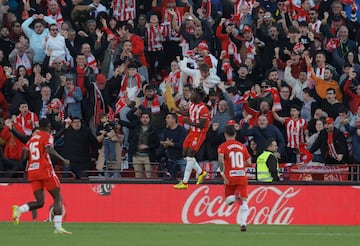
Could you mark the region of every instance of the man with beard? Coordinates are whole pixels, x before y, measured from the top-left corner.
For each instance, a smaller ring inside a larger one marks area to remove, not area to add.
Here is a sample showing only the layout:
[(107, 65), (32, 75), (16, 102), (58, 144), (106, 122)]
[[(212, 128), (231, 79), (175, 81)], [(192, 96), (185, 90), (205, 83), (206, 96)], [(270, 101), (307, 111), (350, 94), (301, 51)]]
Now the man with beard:
[(144, 97), (140, 99), (141, 107), (142, 111), (147, 111), (151, 113), (151, 117), (152, 125), (157, 131), (161, 132), (165, 127), (165, 122), (166, 124), (165, 118), (168, 112), (167, 107), (166, 107), (164, 98), (161, 96), (157, 95), (157, 90), (155, 86), (153, 85), (147, 85), (145, 88)]
[(10, 40), (9, 35), (9, 30), (7, 27), (3, 26), (0, 30), (0, 46), (2, 49), (4, 53), (4, 59), (8, 60), (8, 57), (11, 52), (15, 47), (15, 43), (14, 42)]

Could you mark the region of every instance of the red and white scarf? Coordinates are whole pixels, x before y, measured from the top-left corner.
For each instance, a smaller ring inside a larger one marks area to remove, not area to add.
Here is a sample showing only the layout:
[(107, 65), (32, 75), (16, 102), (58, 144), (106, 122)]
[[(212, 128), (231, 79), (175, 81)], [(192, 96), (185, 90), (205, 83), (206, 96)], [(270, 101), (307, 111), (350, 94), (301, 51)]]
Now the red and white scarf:
[(208, 111), (210, 111), (210, 119), (212, 119), (216, 113), (217, 111), (217, 109), (218, 101), (217, 101), (213, 104), (211, 100), (208, 100), (207, 104), (205, 104), (211, 108), (212, 109)]
[[(156, 94), (151, 102), (151, 105), (150, 110), (151, 108), (151, 113), (152, 115), (156, 115), (160, 113), (160, 106), (158, 94), (157, 96)], [(143, 105), (146, 109), (148, 105), (148, 100), (145, 96), (144, 98)]]
[(120, 112), (126, 105), (126, 100), (125, 96), (121, 96), (118, 100), (115, 105), (115, 113), (116, 115), (120, 113)]
[(207, 20), (211, 15), (211, 1), (209, 0), (202, 0), (201, 8), (203, 13), (204, 13), (204, 16)]
[(99, 72), (98, 70), (96, 58), (91, 54), (87, 57), (87, 63), (86, 65), (92, 68), (95, 74), (98, 74)]
[(230, 63), (226, 62), (227, 63), (223, 63), (222, 67), (225, 75), (226, 75), (226, 84), (229, 85), (232, 83), (233, 79), (233, 69)]
[(162, 39), (162, 37), (163, 27), (157, 24), (156, 25), (150, 24), (148, 28), (147, 29), (147, 51), (159, 51), (163, 50)]
[(16, 65), (15, 63), (16, 70), (17, 70), (19, 66), (24, 66), (26, 69), (27, 75), (30, 75), (32, 72), (32, 66), (30, 60), (27, 55), (28, 54), (24, 53), (23, 56), (20, 57), (20, 55), (16, 55)]
[(105, 103), (104, 99), (100, 90), (96, 84), (97, 83), (93, 83), (94, 89), (94, 119), (95, 125), (99, 124), (100, 122), (100, 121), (99, 117), (100, 113), (104, 113), (105, 111)]
[(77, 66), (76, 69), (76, 76), (77, 80), (76, 82), (78, 83), (76, 83), (78, 87), (80, 87), (82, 94), (84, 97), (86, 94), (87, 90), (85, 86), (85, 68), (82, 68)]
[(54, 14), (49, 10), (47, 10), (48, 17), (49, 17), (55, 20), (57, 24), (57, 26), (60, 30), (61, 26), (61, 24), (64, 22), (60, 7), (58, 7), (56, 13)]
[(314, 23), (309, 23), (309, 26), (312, 31), (316, 33), (320, 33), (320, 30), (321, 22), (322, 21), (318, 20)]
[(178, 70), (174, 72), (170, 72), (168, 76), (168, 77), (170, 80), (170, 85), (173, 90), (174, 95), (175, 94), (178, 93), (180, 80), (181, 71), (179, 70)]
[(337, 159), (337, 155), (338, 155), (335, 148), (333, 141), (333, 134), (334, 133), (330, 132), (328, 134), (327, 144), (328, 142), (328, 154), (331, 158), (336, 159)]
[(273, 106), (276, 111), (280, 111), (282, 108), (280, 101), (280, 96), (277, 88), (273, 87), (269, 88), (268, 88), (263, 91), (266, 92), (270, 92), (271, 94), (272, 99), (273, 97)]
[(232, 54), (234, 55), (235, 62), (238, 64), (241, 64), (242, 62), (242, 60), (240, 54), (239, 55), (237, 47), (231, 40), (228, 46), (228, 52), (227, 52), (229, 55)]
[(114, 0), (113, 3), (113, 16), (118, 20), (116, 21), (121, 21), (134, 20), (136, 17), (136, 0)]
[[(172, 20), (174, 17), (169, 13), (167, 8), (164, 8), (163, 10), (162, 17), (163, 35), (164, 35), (166, 40), (175, 41), (180, 41), (180, 34), (173, 29), (172, 26)], [(176, 16), (176, 21), (178, 26), (181, 26), (182, 20), (182, 16), (181, 14), (177, 8), (174, 9)]]
[[(127, 89), (128, 79), (129, 81), (129, 76), (127, 75), (125, 75), (122, 80), (121, 84), (121, 88), (118, 95), (118, 98), (120, 98), (124, 96)], [(141, 87), (141, 75), (138, 73), (135, 74), (135, 78), (137, 82), (138, 93), (139, 91), (140, 93)]]
[(252, 60), (256, 59), (255, 58), (256, 52), (256, 48), (254, 44), (254, 37), (251, 37), (253, 38), (249, 41), (245, 41), (245, 45), (246, 49), (247, 57), (248, 58)]

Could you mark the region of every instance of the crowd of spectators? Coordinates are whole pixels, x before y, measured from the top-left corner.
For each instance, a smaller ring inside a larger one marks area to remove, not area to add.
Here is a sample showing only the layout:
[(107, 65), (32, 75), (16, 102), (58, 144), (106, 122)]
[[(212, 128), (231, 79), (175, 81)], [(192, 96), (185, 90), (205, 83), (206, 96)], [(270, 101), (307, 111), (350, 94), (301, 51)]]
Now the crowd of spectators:
[(279, 148), (275, 155), (281, 162), (304, 163), (312, 162), (334, 164), (360, 163), (360, 49), (358, 45), (360, 40), (358, 0), (222, 0), (30, 0), (26, 1), (0, 0), (0, 105), (3, 122), (0, 135), (2, 150), (0, 165), (0, 176), (15, 177), (26, 168), (21, 161), (21, 150), (41, 118), (47, 117), (51, 120), (55, 149), (72, 163), (64, 168), (54, 160), (57, 170), (71, 171), (78, 179), (88, 175), (87, 170), (105, 170), (108, 177), (119, 177), (117, 170), (134, 168), (136, 178), (154, 178), (154, 170), (169, 172), (174, 180), (178, 170), (183, 171), (185, 163), (181, 156), (183, 136), (190, 127), (181, 112), (190, 108), (192, 88), (201, 87), (206, 94), (206, 103), (211, 113), (211, 123), (206, 140), (196, 157), (198, 161), (211, 165), (212, 172), (217, 170), (217, 146), (224, 142), (224, 127), (229, 120), (234, 120), (237, 131), (237, 139), (247, 145), (253, 161), (262, 153), (266, 140), (275, 139)]

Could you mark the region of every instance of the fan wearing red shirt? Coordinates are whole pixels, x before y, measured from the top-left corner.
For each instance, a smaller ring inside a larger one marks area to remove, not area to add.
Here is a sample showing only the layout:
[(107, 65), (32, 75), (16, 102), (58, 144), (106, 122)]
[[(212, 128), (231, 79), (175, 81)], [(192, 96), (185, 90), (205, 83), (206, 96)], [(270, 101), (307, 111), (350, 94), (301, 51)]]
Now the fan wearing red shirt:
[(190, 125), (190, 130), (188, 134), (183, 143), (183, 155), (186, 161), (186, 165), (183, 180), (173, 187), (176, 189), (187, 189), (190, 176), (193, 169), (195, 170), (198, 176), (197, 185), (201, 183), (208, 173), (202, 169), (194, 157), (199, 150), (206, 138), (207, 132), (209, 128), (210, 117), (210, 113), (207, 107), (204, 103), (203, 100), (205, 96), (205, 92), (201, 88), (197, 88), (192, 91), (190, 107), (188, 112), (178, 111), (178, 113), (188, 116), (188, 118), (184, 118), (183, 121), (186, 124)]
[(225, 201), (230, 205), (237, 201), (240, 203), (240, 219), (241, 231), (246, 231), (246, 222), (249, 212), (247, 201), (248, 193), (248, 180), (246, 174), (246, 165), (251, 163), (251, 157), (245, 145), (235, 140), (236, 134), (235, 121), (229, 120), (225, 128), (225, 135), (226, 141), (218, 147), (218, 161), (221, 172), (221, 175), (224, 180), (225, 188)]
[(50, 120), (44, 118), (39, 121), (39, 130), (35, 131), (27, 143), (23, 151), (23, 160), (28, 160), (26, 171), (28, 175), (28, 180), (32, 187), (35, 200), (19, 206), (13, 205), (13, 220), (15, 224), (18, 224), (22, 213), (38, 209), (43, 207), (45, 198), (44, 193), (44, 188), (50, 193), (54, 200), (54, 221), (55, 229), (54, 233), (59, 234), (71, 234), (71, 233), (62, 228), (62, 197), (60, 191), (60, 182), (54, 171), (49, 154), (61, 160), (66, 165), (70, 164), (69, 160), (65, 159), (56, 152), (53, 147), (53, 137), (49, 134), (50, 130)]
[(38, 126), (38, 121), (39, 123), (38, 117), (36, 114), (36, 113), (29, 111), (28, 105), (27, 102), (23, 101), (19, 103), (19, 114), (16, 118), (16, 123), (20, 124), (21, 127), (27, 136), (29, 136), (31, 135), (34, 128)]

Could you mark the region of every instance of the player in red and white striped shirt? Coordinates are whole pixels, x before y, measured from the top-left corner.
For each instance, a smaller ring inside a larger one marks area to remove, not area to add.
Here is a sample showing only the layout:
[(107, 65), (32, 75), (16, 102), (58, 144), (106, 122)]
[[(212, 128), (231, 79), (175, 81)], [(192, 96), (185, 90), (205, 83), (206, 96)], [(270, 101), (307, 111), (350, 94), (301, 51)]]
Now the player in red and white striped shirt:
[(188, 189), (188, 181), (190, 177), (192, 171), (194, 168), (198, 176), (197, 185), (201, 183), (204, 178), (207, 174), (207, 172), (202, 170), (200, 166), (197, 162), (195, 158), (196, 153), (198, 152), (202, 144), (205, 140), (209, 126), (210, 119), (210, 115), (209, 111), (207, 107), (203, 101), (205, 93), (201, 88), (195, 88), (192, 93), (190, 107), (188, 113), (184, 112), (178, 112), (189, 116), (189, 118), (184, 118), (184, 123), (190, 125), (190, 130), (188, 134), (183, 143), (183, 155), (185, 158), (187, 163), (185, 168), (184, 177), (182, 181), (178, 184), (173, 187), (179, 189)]
[(292, 105), (290, 109), (290, 117), (281, 117), (273, 110), (273, 115), (276, 120), (285, 125), (286, 129), (287, 143), (287, 161), (293, 163), (300, 162), (297, 159), (297, 154), (304, 148), (305, 144), (305, 136), (308, 135), (307, 124), (306, 120), (300, 117), (300, 107), (296, 105)]

